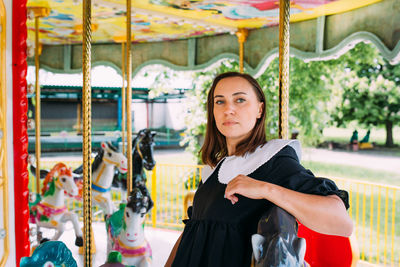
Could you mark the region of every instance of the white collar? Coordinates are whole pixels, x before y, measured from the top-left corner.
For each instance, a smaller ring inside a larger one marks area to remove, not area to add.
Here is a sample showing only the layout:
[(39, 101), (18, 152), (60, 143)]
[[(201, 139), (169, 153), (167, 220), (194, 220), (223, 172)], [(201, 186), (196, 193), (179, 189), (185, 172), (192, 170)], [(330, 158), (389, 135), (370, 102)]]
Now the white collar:
[(274, 139), (267, 142), (263, 147), (259, 147), (252, 153), (247, 153), (243, 156), (229, 156), (220, 161), (215, 168), (211, 168), (210, 166), (206, 165), (202, 170), (202, 180), (204, 184), (215, 170), (221, 162), (221, 166), (218, 172), (218, 181), (223, 184), (227, 184), (235, 177), (240, 174), (247, 175), (253, 172), (269, 160), (287, 145), (291, 146), (295, 151), (300, 161), (301, 158), (301, 146), (299, 140), (292, 140)]

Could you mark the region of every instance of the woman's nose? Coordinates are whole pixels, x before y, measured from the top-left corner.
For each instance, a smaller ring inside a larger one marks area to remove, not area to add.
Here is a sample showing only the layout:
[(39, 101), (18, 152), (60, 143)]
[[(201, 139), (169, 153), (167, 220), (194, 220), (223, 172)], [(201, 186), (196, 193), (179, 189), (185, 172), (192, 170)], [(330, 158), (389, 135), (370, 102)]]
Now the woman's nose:
[(227, 103), (224, 108), (224, 113), (227, 114), (233, 114), (235, 111), (234, 105), (230, 103)]

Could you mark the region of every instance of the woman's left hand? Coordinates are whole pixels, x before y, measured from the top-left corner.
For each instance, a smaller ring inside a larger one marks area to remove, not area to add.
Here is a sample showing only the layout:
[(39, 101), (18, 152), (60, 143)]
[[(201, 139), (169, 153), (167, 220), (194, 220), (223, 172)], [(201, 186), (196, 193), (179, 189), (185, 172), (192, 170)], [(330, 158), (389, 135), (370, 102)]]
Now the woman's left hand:
[(244, 175), (238, 175), (228, 183), (225, 192), (225, 198), (229, 199), (234, 205), (238, 201), (238, 197), (234, 194), (239, 194), (248, 198), (255, 199), (260, 199), (264, 198), (264, 193), (263, 187), (264, 189), (265, 182), (254, 179)]

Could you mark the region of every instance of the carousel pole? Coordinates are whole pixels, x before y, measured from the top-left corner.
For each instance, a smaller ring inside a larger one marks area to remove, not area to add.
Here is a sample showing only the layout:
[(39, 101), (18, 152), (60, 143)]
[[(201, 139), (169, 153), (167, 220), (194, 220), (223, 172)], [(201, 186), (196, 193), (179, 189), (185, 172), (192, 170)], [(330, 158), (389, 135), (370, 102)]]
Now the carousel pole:
[(244, 71), (243, 65), (244, 59), (244, 44), (247, 38), (248, 34), (248, 30), (243, 28), (240, 28), (236, 33), (237, 39), (238, 37), (239, 47), (239, 69), (240, 73), (243, 73)]
[(41, 103), (40, 96), (41, 94), (39, 80), (39, 58), (40, 54), (39, 33), (39, 18), (48, 16), (50, 12), (49, 8), (43, 7), (28, 7), (28, 13), (34, 17), (35, 25), (35, 100), (36, 104), (35, 109), (35, 135), (36, 141), (35, 145), (36, 167), (36, 192), (40, 194), (40, 169), (41, 147), (41, 142), (40, 138), (41, 132), (41, 126), (40, 122), (41, 118)]
[(127, 40), (126, 52), (127, 56), (126, 63), (127, 89), (126, 87), (127, 93), (127, 125), (127, 157), (128, 161), (127, 182), (127, 193), (128, 197), (132, 189), (132, 118), (131, 105), (132, 99), (131, 78), (132, 66), (131, 43), (131, 0), (127, 0), (126, 20)]
[(40, 126), (41, 127), (40, 121), (41, 117), (41, 105), (40, 94), (41, 94), (39, 82), (39, 17), (35, 16), (35, 92), (36, 90), (35, 99), (36, 104), (35, 109), (35, 133), (36, 141), (35, 145), (36, 165), (36, 193), (40, 194), (40, 169), (41, 147), (41, 142), (40, 138), (41, 132)]
[(83, 41), (82, 45), (83, 51), (83, 64), (82, 68), (83, 72), (83, 95), (82, 99), (83, 107), (83, 177), (84, 185), (83, 189), (84, 201), (83, 217), (84, 221), (84, 267), (92, 267), (91, 251), (92, 252), (92, 212), (91, 180), (91, 103), (91, 0), (83, 0)]
[(122, 152), (126, 157), (126, 147), (125, 143), (126, 137), (126, 97), (125, 78), (125, 71), (126, 73), (125, 66), (125, 59), (126, 55), (125, 50), (125, 44), (124, 40), (121, 44), (122, 64), (122, 83), (121, 94), (122, 100), (121, 98), (122, 106)]
[(290, 37), (289, 33), (290, 11), (290, 0), (280, 0), (279, 10), (280, 14), (279, 23), (279, 138), (284, 139), (289, 139), (288, 126), (289, 100), (289, 41)]

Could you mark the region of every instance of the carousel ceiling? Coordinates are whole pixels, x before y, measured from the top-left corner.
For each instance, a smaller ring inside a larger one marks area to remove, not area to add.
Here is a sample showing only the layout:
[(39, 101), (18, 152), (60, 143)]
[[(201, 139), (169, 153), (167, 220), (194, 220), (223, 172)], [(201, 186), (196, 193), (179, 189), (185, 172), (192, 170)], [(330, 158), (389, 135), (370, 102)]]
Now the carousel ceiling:
[[(240, 28), (255, 29), (276, 26), (279, 20), (279, 0), (151, 0), (132, 0), (132, 41), (137, 42), (149, 42), (173, 40), (220, 34), (229, 32), (233, 33)], [(69, 44), (77, 44), (82, 42), (82, 0), (28, 0), (27, 7), (47, 7), (51, 10), (48, 16), (40, 18), (39, 25), (39, 34), (40, 42), (48, 45)], [(126, 6), (126, 0), (92, 0), (92, 43), (118, 43), (125, 39), (126, 28), (125, 24)], [(291, 5), (291, 22), (313, 19), (322, 15), (329, 15), (349, 11), (381, 1), (379, 0), (365, 0), (361, 1), (347, 0), (292, 0)], [(33, 43), (34, 38), (35, 24), (33, 19), (27, 19), (28, 37)]]

